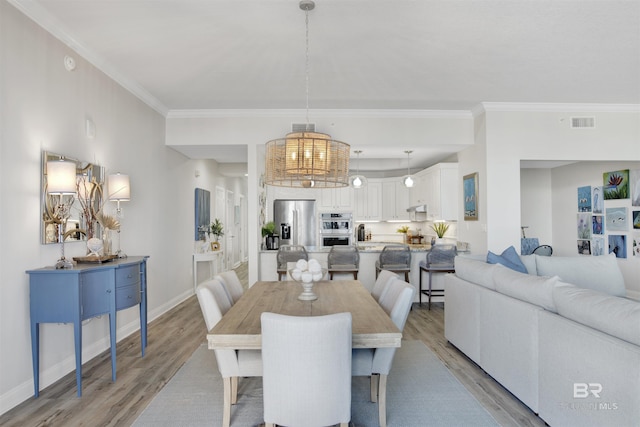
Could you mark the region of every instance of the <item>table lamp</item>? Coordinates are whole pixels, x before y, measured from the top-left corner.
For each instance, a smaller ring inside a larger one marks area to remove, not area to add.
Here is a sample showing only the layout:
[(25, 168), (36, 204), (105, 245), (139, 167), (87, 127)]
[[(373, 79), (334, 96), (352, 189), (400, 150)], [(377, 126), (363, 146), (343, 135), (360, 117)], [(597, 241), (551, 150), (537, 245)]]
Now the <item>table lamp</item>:
[[(121, 201), (130, 201), (130, 183), (129, 176), (119, 173), (110, 175), (107, 177), (108, 197), (108, 201), (113, 201), (117, 202), (116, 215), (119, 218), (123, 218), (122, 211), (120, 205)], [(116, 253), (119, 258), (125, 258), (128, 256), (122, 252), (120, 248), (120, 236), (121, 226), (117, 229), (118, 237), (118, 248)]]
[(47, 171), (47, 194), (53, 196), (57, 196), (54, 210), (54, 221), (58, 223), (58, 240), (61, 244), (61, 258), (56, 262), (55, 269), (68, 269), (73, 268), (73, 263), (65, 258), (65, 242), (66, 224), (70, 215), (70, 211), (76, 192), (76, 162), (66, 161), (62, 158), (59, 160), (47, 161), (46, 165)]

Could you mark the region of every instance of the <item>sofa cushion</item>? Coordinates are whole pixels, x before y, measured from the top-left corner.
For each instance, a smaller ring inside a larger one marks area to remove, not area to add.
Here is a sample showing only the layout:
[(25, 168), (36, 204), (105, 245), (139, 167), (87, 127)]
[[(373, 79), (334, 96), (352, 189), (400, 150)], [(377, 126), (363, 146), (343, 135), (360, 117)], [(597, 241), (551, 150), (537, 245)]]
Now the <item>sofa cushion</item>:
[(456, 256), (454, 262), (455, 272), (456, 276), (462, 279), (482, 286), (490, 289), (495, 290), (493, 275), (496, 266), (487, 263), (483, 261), (461, 256)]
[(508, 296), (539, 306), (549, 311), (556, 312), (556, 308), (553, 299), (553, 294), (552, 292), (558, 281), (558, 276), (549, 277), (535, 276), (518, 272), (502, 266), (498, 265), (493, 275), (496, 291)]
[(521, 255), (520, 258), (521, 261), (524, 265), (526, 269), (528, 274), (535, 275), (537, 275), (536, 260), (537, 255), (532, 254), (530, 255)]
[(600, 256), (577, 256), (573, 257), (541, 256), (536, 256), (536, 265), (538, 275), (547, 276), (558, 275), (563, 282), (617, 296), (626, 296), (626, 292), (624, 283), (624, 279), (618, 266), (615, 254)]
[(520, 259), (520, 258), (513, 246), (511, 246), (506, 249), (499, 255), (489, 251), (487, 255), (487, 262), (491, 264), (501, 264), (513, 270), (518, 271), (522, 273), (527, 273), (527, 269)]
[(560, 282), (553, 291), (553, 297), (558, 313), (562, 316), (600, 331), (640, 346), (640, 303), (629, 299), (609, 295)]

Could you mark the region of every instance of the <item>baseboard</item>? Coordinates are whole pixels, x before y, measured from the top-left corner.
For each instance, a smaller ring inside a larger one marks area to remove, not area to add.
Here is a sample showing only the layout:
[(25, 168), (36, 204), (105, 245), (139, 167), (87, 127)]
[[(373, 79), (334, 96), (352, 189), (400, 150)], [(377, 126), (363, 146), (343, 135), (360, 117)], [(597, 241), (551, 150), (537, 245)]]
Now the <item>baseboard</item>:
[[(24, 401), (34, 396), (33, 379), (24, 382), (18, 386), (0, 395), (0, 416)], [(56, 382), (69, 373), (75, 371), (75, 354), (71, 347), (71, 355), (60, 362), (40, 372), (40, 388), (41, 390)], [(153, 310), (148, 313), (148, 324), (181, 303), (193, 295), (193, 290), (189, 289)], [(83, 347), (82, 352), (83, 365), (106, 350), (110, 348), (110, 340), (108, 334), (91, 344)], [(138, 317), (130, 322), (118, 328), (116, 334), (119, 342), (140, 330), (140, 322)]]

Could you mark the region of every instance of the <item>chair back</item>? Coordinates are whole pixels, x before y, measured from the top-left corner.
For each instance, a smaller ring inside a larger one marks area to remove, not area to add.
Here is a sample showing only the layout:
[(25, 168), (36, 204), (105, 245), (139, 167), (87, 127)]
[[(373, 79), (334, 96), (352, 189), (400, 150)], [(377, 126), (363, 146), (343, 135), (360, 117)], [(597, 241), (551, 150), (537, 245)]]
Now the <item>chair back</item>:
[[(215, 325), (228, 310), (232, 306), (231, 301), (223, 284), (218, 279), (213, 279), (200, 283), (197, 287), (196, 292), (207, 326), (208, 330), (212, 329)], [(209, 294), (205, 293), (205, 289)]]
[(551, 256), (553, 252), (552, 246), (548, 245), (540, 245), (534, 249), (532, 253), (536, 255), (545, 256)]
[(332, 246), (328, 255), (328, 269), (336, 268), (340, 269), (341, 268), (345, 269), (347, 268), (358, 269), (359, 267), (360, 257), (358, 249), (354, 246)]
[(287, 262), (296, 262), (301, 259), (308, 260), (308, 254), (304, 246), (300, 245), (284, 245), (279, 247), (277, 255), (277, 268), (280, 270), (287, 270)]
[[(386, 293), (389, 302), (393, 301), (389, 314), (396, 327), (402, 332), (414, 299), (416, 291), (414, 287), (408, 283), (396, 278), (389, 285), (389, 289)], [(372, 372), (375, 373), (388, 375), (395, 355), (396, 348), (377, 348), (373, 354)]]
[(296, 317), (264, 312), (261, 316), (262, 338), (263, 383), (264, 423), (293, 426), (324, 426), (350, 422), (351, 417), (351, 376), (352, 322), (351, 313), (341, 313), (323, 316)]
[(426, 256), (426, 263), (427, 267), (454, 267), (454, 259), (457, 254), (457, 246), (448, 244), (439, 244), (433, 246)]
[(371, 293), (374, 298), (379, 302), (381, 297), (390, 281), (395, 278), (399, 278), (397, 274), (391, 271), (387, 270), (381, 270), (375, 283), (373, 289)]
[(381, 269), (401, 268), (403, 267), (410, 268), (411, 256), (410, 247), (407, 245), (388, 245), (383, 248), (379, 257), (379, 264)]
[(234, 270), (230, 270), (221, 273), (215, 278), (221, 281), (227, 291), (232, 304), (235, 304), (244, 293), (244, 289), (237, 275)]

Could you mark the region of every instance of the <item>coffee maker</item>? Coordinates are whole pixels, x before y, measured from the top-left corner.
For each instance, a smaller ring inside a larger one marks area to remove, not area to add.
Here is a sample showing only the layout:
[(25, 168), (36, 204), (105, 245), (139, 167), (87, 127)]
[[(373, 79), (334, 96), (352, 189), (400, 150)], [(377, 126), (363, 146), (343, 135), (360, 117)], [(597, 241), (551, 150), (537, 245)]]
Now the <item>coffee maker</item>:
[(357, 230), (357, 241), (365, 241), (366, 235), (365, 228), (364, 224), (359, 224)]

